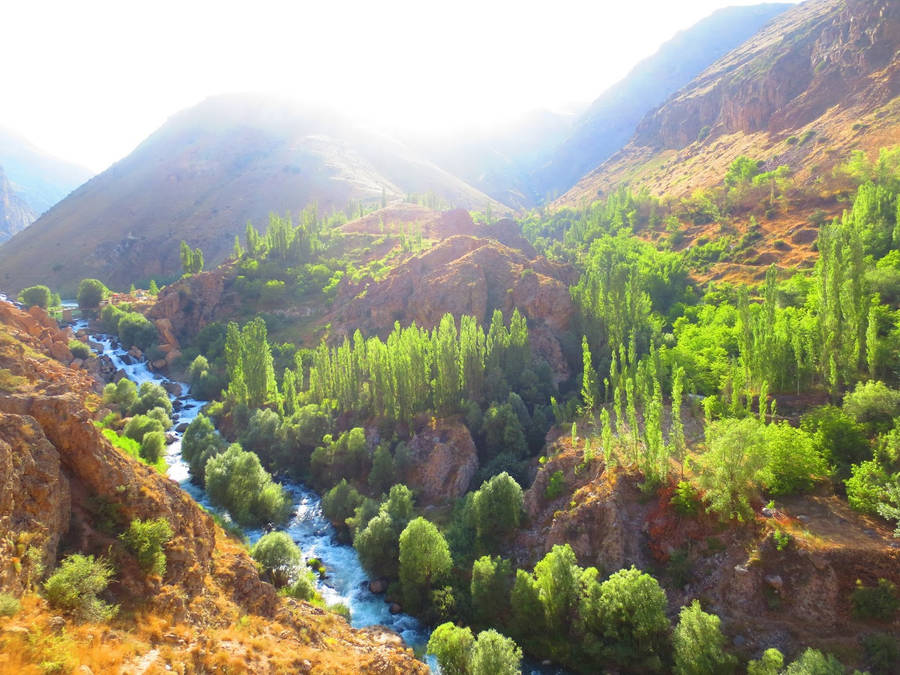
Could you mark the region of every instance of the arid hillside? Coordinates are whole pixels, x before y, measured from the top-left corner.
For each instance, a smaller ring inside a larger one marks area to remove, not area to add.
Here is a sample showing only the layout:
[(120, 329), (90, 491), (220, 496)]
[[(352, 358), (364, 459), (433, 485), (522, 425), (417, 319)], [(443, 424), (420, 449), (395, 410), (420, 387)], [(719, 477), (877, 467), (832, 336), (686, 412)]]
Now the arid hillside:
[(466, 183), (424, 159), (398, 141), (356, 128), (331, 111), (298, 108), (291, 104), (245, 96), (224, 96), (211, 99), (176, 115), (124, 159), (74, 192), (37, 221), (35, 226), (0, 249), (0, 284), (11, 291), (35, 283), (47, 283), (66, 292), (73, 290), (81, 278), (96, 277), (113, 287), (127, 287), (131, 282), (172, 276), (180, 272), (179, 243), (182, 239), (204, 251), (207, 267), (221, 262), (231, 250), (235, 234), (242, 233), (248, 221), (263, 225), (269, 213), (294, 214), (315, 201), (322, 213), (344, 208), (351, 202), (399, 201), (408, 195), (431, 195), (442, 203), (479, 210), (489, 207), (497, 214), (507, 209)]
[(899, 142), (900, 60), (896, 57), (900, 39), (900, 6), (893, 2), (862, 0), (809, 0), (780, 15), (751, 39), (716, 62), (658, 109), (645, 117), (628, 145), (587, 176), (557, 202), (556, 206), (577, 205), (595, 200), (621, 184), (647, 188), (654, 194), (682, 197), (720, 183), (729, 164), (741, 154), (763, 161), (768, 171), (784, 164), (793, 172), (796, 181), (813, 186), (856, 149), (869, 150)]

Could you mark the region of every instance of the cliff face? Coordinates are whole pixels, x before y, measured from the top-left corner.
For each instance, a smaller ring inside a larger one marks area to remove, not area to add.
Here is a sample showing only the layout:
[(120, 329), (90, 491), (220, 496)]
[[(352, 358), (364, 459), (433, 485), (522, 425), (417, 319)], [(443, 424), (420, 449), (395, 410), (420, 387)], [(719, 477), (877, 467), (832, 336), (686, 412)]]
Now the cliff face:
[(18, 232), (24, 229), (34, 221), (37, 216), (20, 195), (14, 192), (1, 166), (0, 168), (0, 243), (4, 242)]
[(856, 149), (868, 150), (900, 142), (898, 98), (900, 94), (900, 5), (888, 0), (809, 0), (783, 13), (745, 43), (723, 57), (642, 120), (630, 142), (558, 201), (557, 205), (574, 205), (595, 199), (622, 182), (648, 187), (653, 193), (685, 196), (697, 189), (720, 184), (729, 163), (741, 153), (765, 161), (768, 169), (787, 164), (800, 182), (811, 181)]
[[(110, 591), (128, 612), (123, 620), (128, 638), (118, 634), (115, 641), (130, 640), (136, 653), (143, 649), (152, 654), (151, 663), (162, 656), (151, 648), (155, 636), (144, 632), (145, 625), (128, 625), (133, 610), (176, 628), (180, 642), (172, 652), (195, 665), (214, 658), (231, 658), (241, 651), (240, 645), (211, 641), (218, 631), (230, 631), (238, 617), (249, 613), (273, 636), (261, 659), (243, 659), (241, 669), (253, 672), (276, 672), (275, 661), (287, 657), (286, 667), (301, 673), (339, 663), (353, 663), (366, 672), (423, 672), (425, 668), (387, 636), (351, 630), (342, 619), (307, 604), (280, 599), (272, 586), (260, 580), (254, 564), (243, 548), (227, 538), (206, 513), (172, 481), (112, 447), (94, 424), (92, 411), (98, 405), (94, 381), (85, 371), (71, 370), (52, 358), (42, 341), (22, 328), (32, 323), (34, 318), (4, 303), (0, 307), (0, 470), (5, 479), (0, 484), (0, 528), (5, 534), (0, 543), (0, 590), (20, 595), (40, 578), (40, 565), (50, 571), (62, 556), (75, 552), (112, 556), (118, 570)], [(167, 566), (164, 578), (143, 575), (130, 555), (118, 544), (117, 535), (134, 518), (166, 518), (175, 534), (166, 546)], [(39, 617), (23, 631), (40, 632)]]

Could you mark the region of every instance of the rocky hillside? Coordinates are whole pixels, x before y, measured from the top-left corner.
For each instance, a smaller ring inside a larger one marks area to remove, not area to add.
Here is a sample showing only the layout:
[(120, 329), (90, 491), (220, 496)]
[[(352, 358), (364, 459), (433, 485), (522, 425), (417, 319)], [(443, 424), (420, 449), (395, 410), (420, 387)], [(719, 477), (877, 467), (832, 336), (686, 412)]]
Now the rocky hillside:
[[(67, 338), (43, 312), (24, 313), (0, 302), (0, 469), (4, 478), (0, 490), (0, 591), (23, 597), (22, 610), (12, 618), (0, 618), (0, 672), (42, 672), (37, 664), (57, 659), (73, 668), (83, 665), (91, 672), (210, 672), (223, 669), (236, 672), (349, 672), (408, 673), (427, 670), (391, 634), (350, 629), (342, 618), (308, 604), (280, 598), (269, 584), (262, 582), (245, 549), (229, 538), (177, 484), (112, 447), (92, 422), (100, 399), (95, 394), (98, 384), (84, 369), (74, 370), (50, 355), (69, 361)], [(109, 599), (121, 605), (118, 619), (103, 625), (77, 623), (54, 615), (32, 588), (64, 555), (75, 552), (111, 556), (118, 568)], [(164, 577), (145, 575), (116, 538), (117, 530), (134, 518), (147, 519), (165, 517), (175, 532), (166, 547), (167, 567)]]
[(447, 204), (480, 210), (490, 205), (495, 214), (507, 209), (394, 139), (355, 128), (333, 111), (300, 108), (292, 104), (246, 96), (220, 96), (174, 116), (127, 157), (86, 184), (39, 219), (35, 226), (0, 248), (1, 284), (12, 291), (40, 281), (69, 292), (84, 277), (98, 277), (110, 286), (127, 288), (131, 282), (180, 273), (179, 241), (203, 248), (208, 267), (221, 262), (231, 250), (235, 234), (243, 233), (247, 220), (263, 226), (271, 212), (295, 214), (314, 201), (323, 213), (345, 208), (351, 200), (374, 203), (399, 200), (410, 194), (432, 194)]
[(664, 43), (657, 52), (637, 65), (623, 80), (611, 87), (595, 100), (579, 118), (570, 134), (535, 173), (534, 182), (541, 191), (540, 196), (559, 195), (568, 190), (585, 174), (598, 166), (627, 143), (643, 117), (688, 83), (710, 65), (752, 36), (766, 24), (791, 6), (783, 3), (769, 3), (743, 7), (730, 7), (721, 9)]
[(556, 203), (560, 206), (590, 202), (622, 183), (648, 187), (654, 194), (690, 195), (694, 190), (720, 184), (728, 165), (738, 156), (747, 155), (764, 161), (768, 170), (784, 164), (793, 171), (796, 180), (813, 184), (854, 149), (868, 150), (900, 142), (900, 58), (900, 5), (884, 0), (809, 0), (782, 14), (738, 48), (718, 60), (663, 105), (643, 119), (628, 145), (583, 179)]
[(36, 217), (35, 213), (22, 198), (19, 194), (14, 191), (1, 166), (0, 169), (0, 243), (6, 241), (16, 233), (27, 227)]

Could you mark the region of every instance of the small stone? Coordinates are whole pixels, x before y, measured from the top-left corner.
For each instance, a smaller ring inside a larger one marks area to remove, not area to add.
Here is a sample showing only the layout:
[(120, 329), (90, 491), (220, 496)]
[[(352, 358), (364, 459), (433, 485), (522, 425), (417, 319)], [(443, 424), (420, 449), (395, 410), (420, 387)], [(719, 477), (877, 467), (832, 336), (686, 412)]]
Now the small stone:
[(779, 592), (783, 589), (784, 583), (782, 577), (779, 575), (766, 575), (764, 579), (765, 581), (771, 588), (777, 592)]
[(768, 507), (764, 507), (762, 510), (762, 515), (770, 518), (775, 517), (776, 513), (776, 511), (775, 510)]
[(389, 609), (390, 613), (394, 615), (402, 612), (402, 608), (400, 604), (395, 602), (390, 605)]
[(749, 571), (746, 565), (742, 564), (734, 565), (734, 569), (736, 573), (743, 575), (743, 574), (747, 574)]
[(66, 624), (65, 619), (61, 616), (52, 616), (48, 623), (48, 627), (54, 632), (58, 633), (62, 631)]
[(371, 593), (377, 594), (381, 594), (385, 592), (387, 588), (387, 581), (384, 579), (377, 579), (369, 582), (369, 589)]
[(733, 639), (733, 645), (738, 648), (743, 647), (746, 643), (746, 638), (741, 635), (736, 635)]
[(809, 521), (809, 517), (803, 514), (800, 514), (796, 516), (799, 521), (803, 522), (807, 522)]
[(189, 424), (186, 422), (182, 422), (175, 427), (175, 431), (179, 433), (183, 433), (188, 428)]

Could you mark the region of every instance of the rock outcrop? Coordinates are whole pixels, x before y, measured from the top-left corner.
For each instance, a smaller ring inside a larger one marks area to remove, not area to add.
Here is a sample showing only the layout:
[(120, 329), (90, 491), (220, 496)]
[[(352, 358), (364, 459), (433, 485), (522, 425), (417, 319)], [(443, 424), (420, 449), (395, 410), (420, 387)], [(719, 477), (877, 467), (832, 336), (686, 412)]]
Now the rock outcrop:
[(467, 428), (461, 421), (454, 419), (436, 420), (436, 421), (414, 435), (409, 443), (410, 457), (410, 467), (405, 478), (408, 486), (417, 492), (419, 502), (423, 504), (447, 503), (465, 494), (473, 477), (479, 468), (477, 450)]

